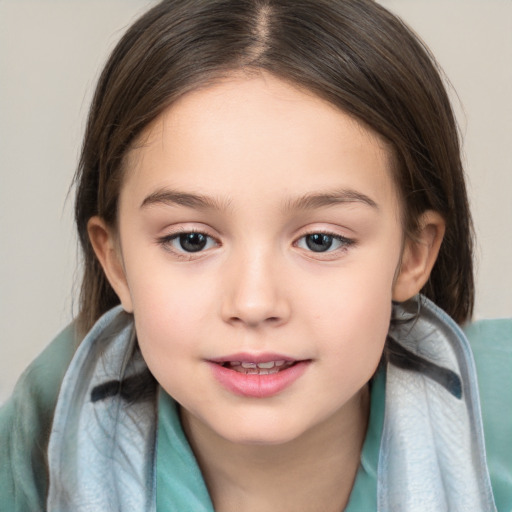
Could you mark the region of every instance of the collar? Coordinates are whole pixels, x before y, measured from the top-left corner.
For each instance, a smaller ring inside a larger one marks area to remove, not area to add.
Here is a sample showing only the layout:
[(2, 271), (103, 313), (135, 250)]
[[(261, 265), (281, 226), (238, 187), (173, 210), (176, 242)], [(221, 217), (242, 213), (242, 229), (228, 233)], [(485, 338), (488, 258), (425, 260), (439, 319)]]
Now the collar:
[[(372, 479), (377, 472), (377, 508), (379, 512), (421, 512), (427, 510), (458, 512), (495, 510), (486, 462), (475, 368), (467, 340), (456, 324), (442, 311), (424, 297), (417, 297), (412, 309), (420, 308), (420, 317), (409, 321), (411, 313), (407, 306), (396, 306), (390, 335), (394, 348), (385, 372), (385, 385), (379, 384), (372, 392), (372, 414), (377, 410), (385, 389), (385, 409), (378, 465), (375, 470), (375, 446), (380, 422), (370, 419), (370, 429), (363, 448), (362, 461), (349, 507), (366, 488), (363, 477)], [(50, 483), (48, 506), (50, 512), (110, 510), (128, 511), (141, 510), (156, 511), (156, 442), (157, 408), (174, 407), (174, 417), (167, 432), (158, 432), (159, 440), (170, 443), (173, 462), (171, 473), (180, 477), (159, 481), (163, 494), (169, 492), (165, 510), (183, 510), (180, 500), (195, 499), (200, 511), (209, 512), (213, 509), (197, 463), (183, 433), (176, 408), (165, 394), (153, 392), (142, 400), (127, 402), (121, 391), (103, 399), (91, 400), (98, 388), (120, 390), (120, 384), (145, 372), (147, 368), (136, 346), (132, 317), (116, 307), (101, 318), (80, 345), (64, 377), (56, 408), (48, 452)]]

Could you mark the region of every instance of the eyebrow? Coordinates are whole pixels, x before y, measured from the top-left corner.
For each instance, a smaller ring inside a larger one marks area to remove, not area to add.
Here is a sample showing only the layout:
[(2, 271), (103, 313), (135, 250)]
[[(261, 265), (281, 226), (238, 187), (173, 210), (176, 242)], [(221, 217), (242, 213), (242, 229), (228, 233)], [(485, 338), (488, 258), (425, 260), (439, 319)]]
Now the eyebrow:
[(230, 200), (223, 201), (211, 197), (205, 196), (201, 194), (189, 193), (168, 189), (159, 189), (146, 197), (141, 204), (141, 208), (145, 208), (150, 206), (159, 204), (172, 206), (177, 205), (197, 209), (204, 209), (227, 210), (230, 205)]
[(313, 209), (332, 206), (339, 204), (354, 203), (360, 203), (368, 206), (374, 209), (379, 209), (378, 204), (371, 198), (365, 194), (352, 189), (339, 189), (341, 190), (329, 191), (322, 193), (316, 193), (306, 194), (295, 199), (287, 201), (285, 205), (285, 210), (302, 210)]
[[(377, 203), (367, 195), (352, 189), (342, 189), (320, 193), (314, 193), (306, 194), (297, 198), (286, 201), (284, 208), (285, 211), (314, 209), (332, 206), (339, 204), (361, 203), (375, 209), (379, 209)], [(141, 208), (145, 208), (159, 204), (172, 206), (177, 205), (197, 209), (229, 210), (231, 200), (221, 200), (200, 194), (190, 193), (169, 189), (159, 189), (146, 197), (141, 204)]]

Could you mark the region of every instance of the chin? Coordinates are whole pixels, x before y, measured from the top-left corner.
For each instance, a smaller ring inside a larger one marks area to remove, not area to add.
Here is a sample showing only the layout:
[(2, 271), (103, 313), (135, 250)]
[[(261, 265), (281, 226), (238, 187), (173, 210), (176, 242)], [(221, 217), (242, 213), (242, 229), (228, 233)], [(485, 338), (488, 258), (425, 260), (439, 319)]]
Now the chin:
[(227, 441), (235, 444), (249, 446), (270, 446), (283, 445), (292, 442), (300, 437), (304, 434), (306, 429), (302, 428), (298, 425), (291, 425), (286, 421), (280, 422), (275, 420), (263, 423), (255, 422), (251, 425), (243, 424), (237, 426), (236, 422), (233, 422), (228, 429), (223, 428), (222, 431), (217, 430), (217, 433)]

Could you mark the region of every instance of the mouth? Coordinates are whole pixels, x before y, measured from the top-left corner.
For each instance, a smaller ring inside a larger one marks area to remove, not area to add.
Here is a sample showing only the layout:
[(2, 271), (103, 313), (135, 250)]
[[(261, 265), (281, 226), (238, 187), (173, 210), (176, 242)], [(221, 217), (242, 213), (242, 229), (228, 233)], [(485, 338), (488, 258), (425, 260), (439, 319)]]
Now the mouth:
[(276, 361), (261, 362), (255, 363), (257, 362), (228, 361), (216, 363), (225, 368), (242, 374), (251, 375), (266, 375), (275, 374), (285, 370), (291, 367), (297, 363), (297, 361), (275, 360)]
[(246, 397), (257, 398), (267, 398), (278, 394), (294, 384), (307, 370), (313, 360), (297, 360), (274, 354), (251, 355), (247, 354), (237, 354), (222, 358), (208, 361), (213, 372), (215, 379), (229, 392)]

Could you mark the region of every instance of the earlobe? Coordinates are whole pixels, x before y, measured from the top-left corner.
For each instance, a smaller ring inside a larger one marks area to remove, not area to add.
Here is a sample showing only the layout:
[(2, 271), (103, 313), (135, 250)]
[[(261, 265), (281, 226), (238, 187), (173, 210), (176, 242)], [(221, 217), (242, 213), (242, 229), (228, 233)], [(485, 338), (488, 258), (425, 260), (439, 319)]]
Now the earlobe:
[(408, 238), (405, 242), (400, 267), (393, 288), (393, 300), (399, 302), (404, 302), (420, 292), (427, 281), (437, 258), (444, 235), (445, 231), (445, 222), (440, 214), (431, 210), (429, 210), (422, 214), (419, 223), (419, 230), (414, 239)]
[(96, 255), (110, 284), (118, 296), (124, 309), (128, 312), (133, 312), (131, 297), (126, 277), (121, 255), (116, 236), (112, 229), (99, 216), (95, 216), (88, 220), (87, 228), (90, 241)]

